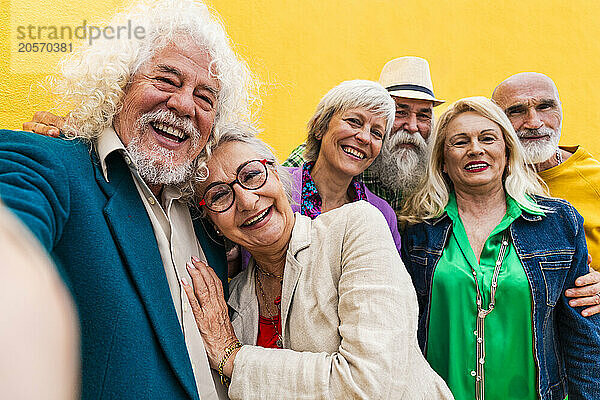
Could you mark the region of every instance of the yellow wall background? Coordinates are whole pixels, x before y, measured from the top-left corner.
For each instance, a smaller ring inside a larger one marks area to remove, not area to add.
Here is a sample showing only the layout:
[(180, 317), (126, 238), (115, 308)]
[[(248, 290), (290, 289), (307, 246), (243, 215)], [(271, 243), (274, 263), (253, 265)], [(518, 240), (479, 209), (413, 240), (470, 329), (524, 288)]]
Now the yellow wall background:
[[(504, 1), (438, 0), (429, 2), (413, 0), (307, 0), (303, 1), (273, 0), (236, 1), (232, 0), (210, 0), (209, 4), (220, 14), (236, 46), (263, 84), (261, 122), (265, 138), (282, 158), (305, 137), (305, 126), (322, 95), (342, 80), (362, 78), (376, 80), (384, 63), (390, 59), (404, 55), (416, 55), (429, 59), (436, 96), (451, 102), (465, 96), (478, 95), (490, 96), (495, 85), (511, 74), (523, 71), (544, 72), (556, 81), (565, 113), (561, 144), (581, 144), (600, 158), (600, 122), (597, 117), (596, 100), (600, 91), (600, 2), (592, 0), (508, 0)], [(54, 60), (43, 58), (20, 59), (14, 49), (14, 24), (80, 24), (82, 19), (93, 20), (107, 17), (130, 0), (120, 0), (86, 3), (71, 0), (0, 0), (0, 50), (3, 55), (0, 61), (0, 126), (16, 129), (38, 109), (51, 109), (53, 102), (36, 83), (54, 69)], [(435, 109), (438, 116), (444, 109), (443, 105)]]

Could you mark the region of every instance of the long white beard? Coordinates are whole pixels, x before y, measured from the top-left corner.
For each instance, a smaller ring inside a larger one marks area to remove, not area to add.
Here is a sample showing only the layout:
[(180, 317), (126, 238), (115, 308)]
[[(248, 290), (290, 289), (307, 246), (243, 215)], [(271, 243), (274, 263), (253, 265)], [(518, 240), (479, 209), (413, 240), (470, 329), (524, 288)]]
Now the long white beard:
[[(523, 129), (518, 131), (517, 134), (523, 146), (529, 163), (533, 163), (534, 164), (543, 162), (551, 158), (555, 153), (558, 148), (558, 145), (560, 137), (560, 132), (555, 131), (547, 127), (542, 127), (537, 129)], [(543, 135), (548, 135), (548, 139), (531, 141), (522, 139), (533, 136), (541, 136)]]
[[(400, 130), (390, 136), (383, 144), (380, 155), (376, 159), (369, 169), (382, 183), (387, 188), (393, 190), (401, 190), (404, 196), (408, 195), (414, 191), (425, 173), (427, 163), (428, 155), (427, 143), (420, 134), (408, 134), (405, 130)], [(409, 143), (416, 146), (413, 148), (398, 147), (402, 144), (407, 144)]]

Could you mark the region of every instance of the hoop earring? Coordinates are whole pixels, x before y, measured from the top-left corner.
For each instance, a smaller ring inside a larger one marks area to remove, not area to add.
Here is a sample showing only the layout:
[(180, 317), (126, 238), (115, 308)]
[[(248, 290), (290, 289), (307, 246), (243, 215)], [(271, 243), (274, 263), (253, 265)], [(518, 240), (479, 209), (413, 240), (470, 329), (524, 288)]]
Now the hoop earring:
[(202, 182), (206, 180), (209, 176), (209, 170), (206, 165), (204, 165), (196, 169), (196, 175), (195, 180), (198, 182)]

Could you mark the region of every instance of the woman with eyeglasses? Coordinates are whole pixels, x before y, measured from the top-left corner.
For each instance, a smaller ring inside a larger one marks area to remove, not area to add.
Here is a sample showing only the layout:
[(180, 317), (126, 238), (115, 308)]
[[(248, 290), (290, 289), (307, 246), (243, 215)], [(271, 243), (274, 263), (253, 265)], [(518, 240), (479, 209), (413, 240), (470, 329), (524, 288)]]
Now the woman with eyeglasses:
[[(401, 248), (401, 242), (396, 215), (392, 207), (383, 199), (371, 192), (357, 177), (369, 167), (380, 153), (384, 137), (390, 134), (394, 122), (395, 112), (395, 105), (389, 94), (379, 83), (366, 80), (352, 80), (343, 82), (331, 89), (320, 101), (314, 114), (308, 124), (308, 133), (304, 155), (305, 163), (300, 167), (288, 167), (292, 181), (291, 204), (293, 211), (312, 218), (351, 202), (364, 200), (375, 206), (383, 215), (388, 225), (398, 252)], [(249, 254), (242, 250), (242, 266), (246, 266), (249, 260)]]
[(292, 211), (285, 188), (290, 186), (289, 175), (276, 162), (270, 149), (258, 139), (244, 134), (246, 128), (233, 127), (223, 132), (208, 164), (209, 178), (198, 186), (201, 207), (216, 227), (229, 239), (247, 249), (253, 255), (248, 267), (231, 281), (228, 304), (231, 309), (231, 320), (219, 280), (210, 267), (195, 261), (187, 267), (193, 282), (184, 284), (211, 366), (219, 372), (224, 383), (230, 384), (228, 394), (233, 399), (448, 399), (452, 396), (442, 379), (433, 372), (419, 350), (416, 336), (417, 305), (415, 292), (397, 251), (390, 231), (381, 212), (365, 201), (359, 201), (336, 208), (313, 219)]
[[(357, 177), (369, 167), (379, 154), (385, 137), (390, 134), (394, 122), (395, 112), (395, 105), (389, 94), (379, 83), (365, 80), (353, 80), (340, 83), (323, 96), (308, 124), (308, 135), (306, 140), (305, 163), (300, 167), (287, 167), (292, 179), (291, 204), (293, 211), (312, 218), (348, 203), (364, 200), (376, 207), (383, 215), (389, 228), (398, 252), (400, 252), (401, 246), (396, 213), (387, 202), (370, 191)], [(246, 266), (249, 260), (249, 254), (242, 250), (242, 266)]]

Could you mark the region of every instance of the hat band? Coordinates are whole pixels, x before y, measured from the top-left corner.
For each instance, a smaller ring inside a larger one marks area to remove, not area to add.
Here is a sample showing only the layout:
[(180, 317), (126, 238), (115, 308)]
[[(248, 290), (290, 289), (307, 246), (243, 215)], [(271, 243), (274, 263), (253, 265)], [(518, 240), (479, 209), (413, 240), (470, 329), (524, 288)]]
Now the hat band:
[(422, 92), (427, 94), (435, 98), (433, 91), (425, 87), (418, 85), (407, 84), (404, 84), (400, 85), (395, 85), (387, 87), (386, 88), (387, 91), (406, 90), (412, 90)]

